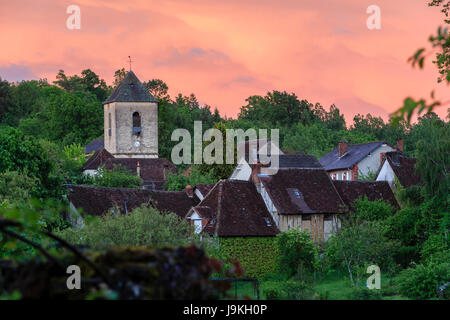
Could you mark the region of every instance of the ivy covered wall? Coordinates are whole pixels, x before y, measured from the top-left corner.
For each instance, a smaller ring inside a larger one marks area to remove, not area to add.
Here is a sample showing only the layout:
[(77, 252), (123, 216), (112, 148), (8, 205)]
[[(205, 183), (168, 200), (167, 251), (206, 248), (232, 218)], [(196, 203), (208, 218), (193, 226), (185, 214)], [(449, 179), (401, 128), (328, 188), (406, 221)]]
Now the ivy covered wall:
[(278, 251), (275, 239), (275, 237), (232, 237), (230, 238), (220, 238), (220, 251), (231, 259), (235, 259), (239, 261), (241, 266), (245, 271), (245, 277), (254, 277), (259, 278), (268, 273), (274, 273), (276, 268), (277, 262)]

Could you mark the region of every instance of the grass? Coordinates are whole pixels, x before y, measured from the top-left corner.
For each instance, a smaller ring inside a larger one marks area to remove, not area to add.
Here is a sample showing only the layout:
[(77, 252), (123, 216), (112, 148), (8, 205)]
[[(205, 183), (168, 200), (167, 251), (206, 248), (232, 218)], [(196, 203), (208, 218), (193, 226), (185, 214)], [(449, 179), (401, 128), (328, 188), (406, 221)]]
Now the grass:
[[(314, 297), (318, 299), (320, 298), (324, 299), (325, 297), (329, 300), (347, 300), (349, 295), (353, 292), (353, 288), (349, 279), (345, 274), (334, 273), (329, 275), (322, 280), (318, 280), (314, 288), (315, 293)], [(252, 283), (244, 282), (237, 282), (237, 290), (236, 290), (234, 282), (228, 293), (233, 300), (237, 291), (237, 298), (238, 299), (244, 299), (248, 297), (251, 299), (257, 299), (257, 296), (254, 290)], [(392, 283), (392, 278), (382, 277), (381, 282), (381, 290), (383, 296), (383, 300), (408, 300), (408, 298), (398, 295)], [(260, 299), (266, 299), (264, 292), (264, 287), (276, 281), (272, 280), (270, 281), (260, 281), (259, 285), (260, 287)]]

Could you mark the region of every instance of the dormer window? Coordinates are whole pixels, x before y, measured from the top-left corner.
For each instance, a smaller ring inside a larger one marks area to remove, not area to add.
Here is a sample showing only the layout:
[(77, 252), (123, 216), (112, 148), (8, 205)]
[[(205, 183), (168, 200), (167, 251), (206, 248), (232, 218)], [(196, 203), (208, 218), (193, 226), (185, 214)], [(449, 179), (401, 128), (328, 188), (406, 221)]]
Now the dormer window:
[(299, 189), (294, 189), (294, 191), (293, 191), (295, 196), (298, 198), (303, 198), (302, 194), (297, 190)]
[(139, 112), (134, 112), (132, 116), (133, 131), (133, 135), (135, 135), (139, 136), (141, 132), (141, 116)]
[(269, 227), (273, 226), (272, 225), (269, 218), (264, 218), (265, 222), (266, 222), (266, 226)]

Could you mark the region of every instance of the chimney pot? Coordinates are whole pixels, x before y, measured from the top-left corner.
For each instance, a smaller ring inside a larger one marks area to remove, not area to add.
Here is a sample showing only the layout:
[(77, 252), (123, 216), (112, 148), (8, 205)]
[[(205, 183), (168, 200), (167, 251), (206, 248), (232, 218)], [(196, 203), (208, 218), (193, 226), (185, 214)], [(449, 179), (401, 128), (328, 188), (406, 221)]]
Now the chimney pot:
[(339, 141), (338, 148), (338, 153), (339, 157), (341, 157), (347, 152), (348, 146), (348, 141)]
[(192, 198), (194, 195), (194, 191), (192, 186), (191, 185), (187, 185), (185, 188), (185, 191), (190, 198)]

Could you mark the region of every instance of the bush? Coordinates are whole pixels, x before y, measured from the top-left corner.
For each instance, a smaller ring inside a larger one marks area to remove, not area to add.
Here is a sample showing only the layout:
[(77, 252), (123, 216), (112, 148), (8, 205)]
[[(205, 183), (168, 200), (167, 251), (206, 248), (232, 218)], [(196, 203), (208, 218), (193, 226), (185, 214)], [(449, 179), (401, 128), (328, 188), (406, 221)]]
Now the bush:
[(263, 293), (268, 300), (302, 300), (311, 299), (313, 295), (313, 291), (311, 285), (303, 281), (287, 280), (288, 281), (274, 282), (268, 282), (264, 283), (263, 289)]
[(271, 237), (235, 237), (231, 238), (220, 238), (220, 252), (233, 260), (237, 260), (245, 271), (246, 276), (251, 277), (260, 278), (267, 274), (275, 272), (278, 253), (275, 238)]
[(92, 180), (92, 185), (99, 186), (115, 188), (139, 188), (143, 181), (142, 179), (125, 168), (119, 166), (115, 166), (113, 170), (108, 170), (104, 168), (100, 168), (97, 175), (94, 176)]
[(358, 219), (372, 221), (382, 220), (387, 218), (393, 215), (396, 209), (391, 205), (381, 200), (370, 201), (365, 198), (364, 200), (358, 199), (353, 203), (353, 209), (355, 212)]
[(434, 234), (429, 237), (427, 241), (423, 245), (420, 254), (424, 260), (430, 260), (436, 262), (441, 262), (450, 261), (450, 252), (448, 244), (448, 240), (446, 240), (443, 234)]
[(444, 263), (428, 263), (427, 265), (421, 264), (413, 268), (404, 269), (397, 278), (396, 282), (401, 294), (408, 297), (418, 299), (423, 299), (438, 298), (438, 287), (449, 281), (450, 281), (450, 265), (449, 261)]
[(398, 251), (394, 254), (394, 261), (399, 265), (404, 268), (408, 267), (411, 263), (419, 261), (420, 257), (419, 250), (417, 246), (401, 246), (403, 247), (399, 247)]
[(285, 274), (289, 277), (296, 275), (304, 276), (309, 274), (314, 270), (316, 255), (316, 248), (308, 232), (302, 232), (292, 228), (291, 230), (278, 234), (276, 238), (279, 252), (279, 256), (278, 267), (281, 273)]
[(92, 221), (81, 229), (67, 229), (58, 233), (59, 236), (71, 243), (79, 245), (86, 245), (93, 248), (103, 248), (115, 245), (129, 246), (156, 245), (156, 246), (179, 245), (185, 245), (193, 242), (196, 238), (193, 234), (193, 229), (186, 220), (180, 221), (179, 217), (173, 213), (167, 214), (161, 214), (156, 209), (143, 206), (134, 210), (129, 214), (125, 215), (109, 213)]
[(376, 289), (360, 288), (356, 288), (352, 290), (352, 291), (347, 297), (348, 299), (353, 300), (382, 300), (382, 296), (381, 291)]

